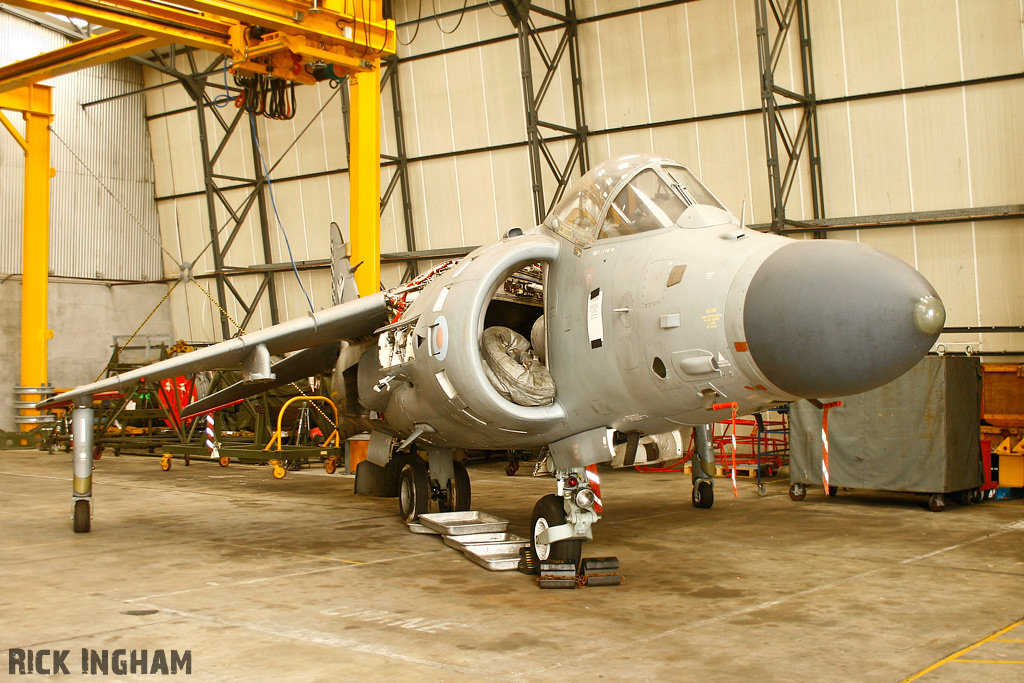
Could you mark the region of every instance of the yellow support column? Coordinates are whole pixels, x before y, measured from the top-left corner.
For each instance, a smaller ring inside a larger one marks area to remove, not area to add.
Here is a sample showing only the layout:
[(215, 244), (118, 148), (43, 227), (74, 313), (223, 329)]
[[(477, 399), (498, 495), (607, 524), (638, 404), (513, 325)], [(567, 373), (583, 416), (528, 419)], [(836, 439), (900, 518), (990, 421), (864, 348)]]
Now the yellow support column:
[(351, 263), (356, 266), (355, 279), (360, 295), (365, 297), (380, 290), (380, 125), (381, 115), (379, 62), (373, 71), (349, 76), (350, 98), (350, 238), (352, 245)]
[[(0, 94), (0, 108), (21, 111), (26, 123), (24, 139), (20, 136), (9, 120), (0, 115), (0, 121), (24, 149), (25, 159), (21, 325), (21, 388), (41, 387), (47, 384), (47, 342), (54, 334), (47, 328), (49, 225), (49, 180), (54, 176), (50, 164), (50, 136), (48, 127), (53, 118), (51, 103), (51, 90), (49, 86), (31, 85)], [(41, 394), (22, 394), (18, 400), (32, 402), (42, 399)], [(39, 416), (39, 411), (22, 409), (22, 417)], [(30, 431), (36, 424), (26, 423), (20, 425), (21, 431)]]

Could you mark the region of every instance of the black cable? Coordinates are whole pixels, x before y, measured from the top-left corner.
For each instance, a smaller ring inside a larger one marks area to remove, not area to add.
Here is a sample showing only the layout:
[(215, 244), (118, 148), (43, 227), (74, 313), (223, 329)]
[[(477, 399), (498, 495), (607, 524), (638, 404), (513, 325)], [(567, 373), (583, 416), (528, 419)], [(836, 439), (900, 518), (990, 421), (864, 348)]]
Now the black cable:
[(449, 31), (445, 31), (438, 16), (439, 10), (436, 4), (436, 0), (432, 0), (432, 7), (434, 11), (434, 19), (440, 31), (445, 35), (449, 35), (455, 32), (460, 26), (465, 16), (468, 4), (468, 0), (464, 0), (464, 5), (458, 21), (453, 29)]
[(398, 40), (398, 43), (404, 46), (411, 45), (418, 35), (418, 33), (422, 19), (422, 6), (423, 0), (419, 0), (418, 11), (418, 16), (416, 24), (416, 28), (412, 37), (408, 42), (403, 42), (397, 38), (397, 26), (396, 29), (396, 40)]

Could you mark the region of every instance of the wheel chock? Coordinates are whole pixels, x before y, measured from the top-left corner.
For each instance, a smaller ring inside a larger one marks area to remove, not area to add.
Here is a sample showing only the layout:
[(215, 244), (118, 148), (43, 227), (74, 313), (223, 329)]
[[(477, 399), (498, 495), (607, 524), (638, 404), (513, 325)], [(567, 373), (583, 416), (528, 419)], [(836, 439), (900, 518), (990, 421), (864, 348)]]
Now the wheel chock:
[(538, 583), (540, 588), (545, 589), (574, 589), (577, 587), (576, 566), (571, 563), (548, 563), (542, 562), (539, 566), (539, 574)]
[(539, 573), (538, 568), (538, 563), (532, 549), (528, 546), (520, 548), (520, 558), (517, 570), (521, 573), (528, 575), (536, 575)]
[(615, 557), (604, 557), (600, 558), (584, 558), (581, 562), (579, 572), (580, 584), (587, 586), (615, 586), (624, 584), (624, 578), (619, 572), (619, 560)]

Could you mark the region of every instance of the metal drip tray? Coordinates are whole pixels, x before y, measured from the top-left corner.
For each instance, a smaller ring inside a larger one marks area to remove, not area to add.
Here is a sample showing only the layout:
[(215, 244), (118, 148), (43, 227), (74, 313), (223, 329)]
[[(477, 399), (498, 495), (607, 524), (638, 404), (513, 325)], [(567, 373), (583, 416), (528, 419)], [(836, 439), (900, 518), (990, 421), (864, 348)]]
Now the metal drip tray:
[[(463, 552), (466, 557), (475, 563), (491, 571), (505, 571), (517, 569), (520, 561), (520, 555), (517, 548), (514, 553), (502, 552), (475, 552), (474, 549), (468, 549)], [(486, 548), (486, 544), (481, 549)]]
[(421, 514), (418, 519), (424, 527), (431, 529), (447, 536), (460, 536), (485, 533), (504, 532), (507, 528), (509, 521), (478, 511)]
[(479, 546), (506, 545), (514, 545), (520, 547), (529, 543), (526, 539), (509, 532), (494, 532), (492, 533), (481, 533), (458, 536), (444, 536), (444, 542), (451, 547), (461, 551), (465, 551), (471, 548), (479, 552)]

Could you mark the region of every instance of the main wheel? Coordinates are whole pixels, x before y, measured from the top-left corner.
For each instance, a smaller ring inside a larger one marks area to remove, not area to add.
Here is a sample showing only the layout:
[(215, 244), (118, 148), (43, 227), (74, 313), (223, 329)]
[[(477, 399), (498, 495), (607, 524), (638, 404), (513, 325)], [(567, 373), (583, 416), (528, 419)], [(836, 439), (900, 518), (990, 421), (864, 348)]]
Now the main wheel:
[(407, 463), (401, 469), (399, 480), (399, 504), (401, 518), (407, 523), (415, 522), (419, 515), (427, 511), (430, 494), (430, 488), (425, 465), (418, 457), (415, 461)]
[(447, 487), (449, 510), (454, 512), (463, 511), (467, 511), (471, 509), (471, 486), (468, 472), (464, 464), (458, 461), (453, 461), (453, 477), (448, 483)]
[(549, 562), (570, 563), (578, 567), (582, 551), (582, 541), (578, 539), (572, 540), (564, 540), (549, 544), (538, 543), (537, 539), (541, 533), (550, 528), (562, 525), (567, 521), (562, 498), (552, 493), (541, 498), (533, 508), (531, 527), (531, 547), (535, 556), (539, 562)]
[(789, 495), (792, 500), (797, 501), (802, 501), (806, 496), (807, 491), (805, 484), (793, 483), (789, 490)]
[(89, 501), (85, 500), (75, 500), (73, 516), (73, 528), (75, 533), (89, 533), (91, 526), (91, 511)]
[(708, 509), (712, 507), (714, 500), (713, 482), (707, 479), (698, 479), (692, 490), (692, 504), (697, 508)]

